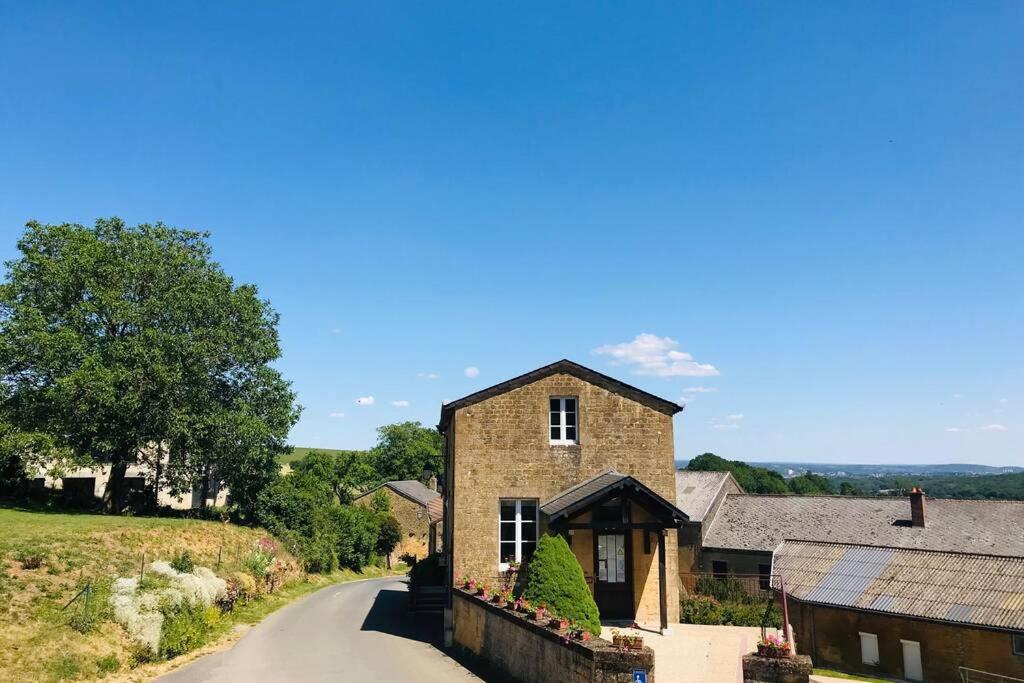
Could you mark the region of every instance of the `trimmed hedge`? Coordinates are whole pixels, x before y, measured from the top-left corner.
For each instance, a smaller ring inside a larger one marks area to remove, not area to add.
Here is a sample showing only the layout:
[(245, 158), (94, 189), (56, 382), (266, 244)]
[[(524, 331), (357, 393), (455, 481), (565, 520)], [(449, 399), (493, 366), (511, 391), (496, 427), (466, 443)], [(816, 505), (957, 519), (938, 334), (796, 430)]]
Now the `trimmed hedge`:
[(600, 635), (601, 627), (598, 609), (585, 580), (582, 569), (565, 540), (561, 536), (545, 535), (539, 541), (536, 550), (528, 564), (524, 597), (533, 605), (545, 604), (554, 614), (577, 624), (596, 636)]

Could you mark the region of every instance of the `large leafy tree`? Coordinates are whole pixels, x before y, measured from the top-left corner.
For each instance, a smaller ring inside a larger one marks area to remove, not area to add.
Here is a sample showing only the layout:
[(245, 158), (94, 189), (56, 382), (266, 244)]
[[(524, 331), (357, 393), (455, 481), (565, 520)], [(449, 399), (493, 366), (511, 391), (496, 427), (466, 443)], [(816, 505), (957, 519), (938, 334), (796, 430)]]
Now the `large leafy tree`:
[(378, 483), (392, 480), (421, 479), (425, 470), (440, 474), (443, 468), (443, 439), (436, 430), (425, 427), (419, 422), (409, 421), (378, 427), (378, 441), (372, 452)]
[(142, 454), (171, 449), (165, 477), (182, 485), (214, 470), (236, 488), (232, 494), (243, 502), (255, 499), (256, 491), (276, 476), (276, 455), (286, 449), (284, 438), (299, 414), (292, 391), (270, 363), (280, 356), (276, 314), (251, 285), (236, 286), (212, 258), (206, 234), (156, 224), (131, 227), (116, 218), (96, 221), (95, 226), (30, 224), (17, 244), (22, 256), (7, 263), (7, 280), (0, 287), (0, 378), (5, 388), (4, 412), (20, 431), (49, 433), (76, 454), (112, 466), (104, 501), (110, 509), (120, 505), (125, 471)]

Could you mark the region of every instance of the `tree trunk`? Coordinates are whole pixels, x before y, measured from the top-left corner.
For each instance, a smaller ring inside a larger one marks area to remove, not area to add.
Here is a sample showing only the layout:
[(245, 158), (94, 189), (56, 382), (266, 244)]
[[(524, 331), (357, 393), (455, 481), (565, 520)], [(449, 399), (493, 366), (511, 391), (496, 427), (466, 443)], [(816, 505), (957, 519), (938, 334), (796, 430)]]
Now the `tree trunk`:
[(153, 487), (152, 501), (151, 503), (154, 514), (158, 513), (159, 509), (159, 491), (161, 483), (162, 467), (162, 463), (164, 452), (163, 443), (160, 441), (157, 445), (154, 482)]
[(207, 507), (207, 501), (209, 496), (210, 472), (210, 466), (208, 463), (203, 466), (203, 476), (201, 488), (201, 495), (200, 510), (205, 511)]
[(107, 512), (118, 514), (122, 511), (124, 502), (123, 488), (128, 464), (126, 459), (121, 458), (112, 463), (109, 478), (104, 493), (102, 501), (103, 509)]

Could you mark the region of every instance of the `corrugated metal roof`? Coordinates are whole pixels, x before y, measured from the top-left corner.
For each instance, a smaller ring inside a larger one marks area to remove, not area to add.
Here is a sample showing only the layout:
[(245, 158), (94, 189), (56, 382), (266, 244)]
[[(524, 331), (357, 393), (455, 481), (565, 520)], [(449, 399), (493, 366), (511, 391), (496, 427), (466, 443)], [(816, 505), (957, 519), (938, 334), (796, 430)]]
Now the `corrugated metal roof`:
[(910, 616), (940, 621), (1018, 630), (1024, 629), (1024, 557), (1013, 557), (807, 541), (786, 541), (774, 552), (773, 573), (782, 577), (788, 596), (808, 602)]

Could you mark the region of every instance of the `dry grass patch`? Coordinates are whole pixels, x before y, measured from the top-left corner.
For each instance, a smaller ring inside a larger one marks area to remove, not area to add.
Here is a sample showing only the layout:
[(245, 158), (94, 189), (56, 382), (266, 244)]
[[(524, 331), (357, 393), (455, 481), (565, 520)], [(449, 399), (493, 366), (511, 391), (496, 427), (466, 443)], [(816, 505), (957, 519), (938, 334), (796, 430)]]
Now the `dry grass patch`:
[[(65, 514), (0, 508), (0, 681), (64, 681), (108, 678), (128, 670), (133, 645), (122, 628), (112, 621), (109, 599), (111, 581), (120, 576), (137, 576), (144, 561), (146, 565), (157, 559), (169, 560), (182, 551), (189, 551), (197, 565), (209, 567), (222, 577), (242, 569), (242, 559), (266, 532), (220, 522), (144, 517), (118, 517), (88, 514)], [(305, 577), (294, 557), (282, 550), (279, 557), (283, 583), (303, 585)], [(61, 608), (87, 584), (93, 586), (87, 615), (83, 597), (65, 611)], [(234, 621), (233, 615), (223, 620), (222, 634)], [(285, 602), (290, 591), (279, 591)], [(274, 594), (271, 604), (281, 605)]]

